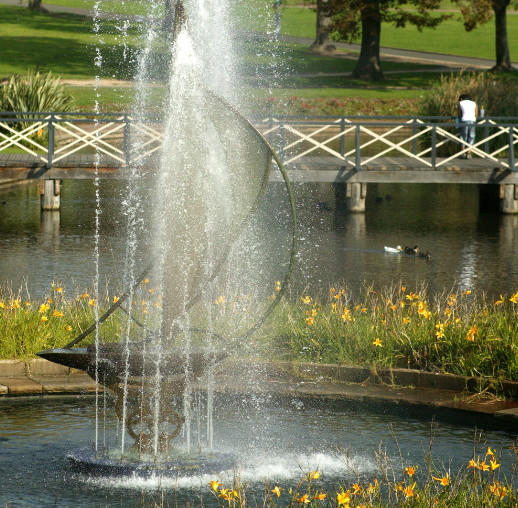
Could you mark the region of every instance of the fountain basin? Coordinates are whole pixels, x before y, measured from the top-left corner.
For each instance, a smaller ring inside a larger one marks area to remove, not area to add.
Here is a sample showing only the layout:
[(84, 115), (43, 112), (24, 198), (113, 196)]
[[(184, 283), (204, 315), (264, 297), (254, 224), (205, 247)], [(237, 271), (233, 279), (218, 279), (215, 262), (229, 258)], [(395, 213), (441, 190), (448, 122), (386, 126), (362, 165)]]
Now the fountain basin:
[(84, 475), (98, 477), (133, 477), (146, 478), (159, 476), (170, 478), (210, 474), (216, 474), (225, 470), (232, 470), (236, 464), (236, 456), (230, 453), (216, 452), (202, 454), (196, 453), (185, 454), (162, 461), (144, 460), (130, 457), (126, 459), (103, 457), (97, 457), (94, 451), (90, 449), (82, 449), (66, 455), (70, 467), (73, 471)]

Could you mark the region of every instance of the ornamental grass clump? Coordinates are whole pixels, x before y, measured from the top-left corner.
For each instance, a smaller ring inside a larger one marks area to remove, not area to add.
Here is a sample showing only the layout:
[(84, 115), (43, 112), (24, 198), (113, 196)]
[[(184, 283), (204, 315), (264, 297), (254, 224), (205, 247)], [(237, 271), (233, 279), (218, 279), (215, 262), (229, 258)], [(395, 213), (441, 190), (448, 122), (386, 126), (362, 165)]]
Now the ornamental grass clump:
[(16, 143), (35, 149), (45, 149), (44, 145), (48, 137), (47, 126), (46, 122), (40, 122), (28, 121), (35, 119), (43, 119), (42, 117), (31, 113), (48, 112), (68, 112), (74, 107), (73, 97), (67, 93), (64, 86), (60, 82), (60, 78), (53, 76), (51, 72), (47, 74), (41, 74), (37, 71), (29, 70), (27, 76), (11, 75), (0, 87), (0, 112), (27, 113), (14, 115), (16, 120), (0, 125), (0, 131), (7, 136), (12, 136), (13, 132), (23, 132), (24, 136), (18, 139)]
[(73, 106), (73, 97), (67, 93), (64, 86), (60, 82), (60, 78), (53, 76), (51, 72), (44, 74), (40, 74), (39, 71), (29, 70), (26, 76), (16, 75), (10, 75), (0, 88), (0, 111), (25, 112), (63, 112), (70, 111)]
[(518, 117), (518, 83), (508, 77), (487, 72), (461, 72), (457, 74), (443, 75), (439, 83), (434, 86), (423, 98), (419, 106), (419, 114), (427, 116), (439, 116), (452, 117), (456, 116), (456, 107), (461, 94), (468, 93), (480, 108), (484, 107), (486, 117)]

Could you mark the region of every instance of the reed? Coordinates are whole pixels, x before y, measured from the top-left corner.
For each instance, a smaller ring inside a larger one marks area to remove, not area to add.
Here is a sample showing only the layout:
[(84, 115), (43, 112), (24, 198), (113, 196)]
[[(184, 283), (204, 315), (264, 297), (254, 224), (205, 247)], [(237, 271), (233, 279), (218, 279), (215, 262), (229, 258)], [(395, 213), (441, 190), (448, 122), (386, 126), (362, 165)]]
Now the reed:
[(430, 116), (456, 116), (456, 108), (459, 96), (464, 93), (468, 94), (476, 101), (480, 108), (484, 107), (486, 116), (497, 117), (518, 117), (518, 83), (506, 75), (483, 72), (459, 72), (461, 73), (443, 75), (440, 80), (429, 92), (425, 94), (419, 105), (420, 114)]

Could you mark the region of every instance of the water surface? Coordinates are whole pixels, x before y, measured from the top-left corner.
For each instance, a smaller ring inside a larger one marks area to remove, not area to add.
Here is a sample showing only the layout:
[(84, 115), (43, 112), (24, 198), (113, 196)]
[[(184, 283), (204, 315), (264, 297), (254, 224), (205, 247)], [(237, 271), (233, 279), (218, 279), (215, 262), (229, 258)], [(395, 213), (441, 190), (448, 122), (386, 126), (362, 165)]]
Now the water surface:
[[(473, 185), (368, 185), (366, 214), (351, 214), (339, 209), (342, 199), (331, 184), (299, 184), (294, 186), (300, 223), (300, 236), (298, 262), (293, 281), (294, 290), (327, 291), (328, 286), (344, 283), (354, 288), (366, 283), (379, 288), (402, 282), (411, 288), (425, 284), (434, 293), (457, 288), (497, 295), (517, 291), (518, 280), (518, 217), (485, 211), (479, 207), (478, 187)], [(11, 283), (15, 290), (24, 285), (33, 296), (40, 296), (48, 290), (52, 281), (63, 283), (71, 293), (77, 287), (79, 292), (92, 287), (95, 271), (95, 190), (92, 180), (65, 180), (62, 186), (62, 208), (60, 212), (39, 212), (39, 198), (35, 183), (4, 192), (0, 197), (0, 281)], [(116, 286), (121, 284), (125, 252), (126, 219), (123, 213), (126, 182), (103, 180), (100, 185), (101, 216), (100, 221), (100, 274)], [(271, 184), (259, 212), (266, 219), (267, 229), (257, 241), (270, 243), (262, 250), (263, 268), (272, 284), (283, 272), (271, 269), (276, 265), (282, 268), (289, 245), (289, 229), (286, 204), (282, 202), (280, 184)], [(431, 251), (431, 262), (409, 256), (386, 254), (383, 246), (419, 246), (421, 251)], [(152, 253), (146, 236), (139, 239), (140, 264), (143, 268)]]

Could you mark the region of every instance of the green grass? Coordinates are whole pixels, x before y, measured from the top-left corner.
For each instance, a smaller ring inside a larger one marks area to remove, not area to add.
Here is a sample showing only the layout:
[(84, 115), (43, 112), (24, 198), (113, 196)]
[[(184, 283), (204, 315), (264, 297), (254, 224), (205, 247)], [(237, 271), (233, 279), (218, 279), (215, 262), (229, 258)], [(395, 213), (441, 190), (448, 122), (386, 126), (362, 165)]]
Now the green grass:
[(149, 10), (149, 5), (145, 3), (131, 1), (127, 2), (111, 1), (106, 2), (106, 1), (97, 2), (96, 0), (44, 0), (43, 2), (44, 6), (49, 5), (63, 6), (82, 9), (91, 10), (93, 11), (97, 4), (100, 11), (105, 12), (109, 12), (121, 14), (142, 15), (146, 14)]
[[(80, 79), (91, 79), (98, 72), (94, 62), (98, 40), (92, 29), (91, 18), (83, 18), (61, 13), (57, 14), (34, 13), (26, 9), (0, 5), (0, 53), (2, 57), (0, 61), (0, 77), (12, 74), (25, 74), (30, 67), (36, 67), (42, 72), (51, 71), (55, 74), (64, 77)], [(134, 68), (130, 62), (136, 51), (133, 41), (137, 30), (133, 29), (129, 37), (128, 58), (124, 59), (123, 54), (124, 49), (116, 35), (113, 23), (102, 24), (106, 32), (101, 35), (104, 41), (102, 70), (105, 75), (130, 78)]]
[[(466, 291), (459, 293), (445, 293), (429, 301), (424, 290), (401, 287), (376, 290), (365, 286), (354, 293), (344, 288), (332, 289), (322, 297), (302, 295), (285, 301), (254, 336), (254, 354), (271, 359), (361, 365), (376, 367), (409, 368), (469, 376), (482, 376), (491, 390), (498, 390), (498, 383), (503, 380), (518, 380), (518, 324), (515, 318), (518, 307), (518, 293), (492, 302), (482, 295), (473, 295)], [(54, 284), (44, 299), (37, 302), (5, 288), (0, 292), (0, 359), (30, 358), (40, 349), (62, 346), (90, 324), (94, 318), (93, 308), (98, 306), (101, 315), (113, 299), (113, 295), (101, 295), (96, 302), (89, 291), (70, 295)], [(215, 332), (221, 337), (233, 337), (247, 327), (255, 312), (263, 308), (268, 302), (249, 303), (250, 317), (245, 310), (244, 323), (237, 323), (231, 295), (226, 295), (226, 305), (216, 301), (211, 312)], [(147, 313), (160, 301), (159, 288), (149, 293), (146, 283), (142, 283), (134, 300), (142, 303), (141, 312)], [(115, 338), (120, 337), (121, 312), (115, 314), (100, 328), (103, 336)], [(197, 328), (204, 329), (209, 312), (205, 304), (195, 308), (191, 317)]]
[(518, 325), (514, 317), (518, 308), (518, 293), (493, 302), (480, 295), (473, 295), (468, 292), (442, 294), (431, 300), (427, 299), (425, 290), (401, 288), (383, 288), (379, 292), (365, 286), (356, 294), (344, 288), (331, 289), (329, 293), (321, 297), (304, 296), (285, 302), (271, 326), (275, 339), (269, 342), (270, 355), (290, 360), (351, 364), (361, 363), (367, 366), (409, 368), (469, 376), (482, 376), (495, 389), (494, 379), (518, 380)]
[[(377, 111), (385, 106), (388, 114), (404, 110), (409, 112), (409, 102), (404, 102), (401, 107), (397, 105), (397, 99), (408, 101), (420, 97), (423, 89), (429, 89), (440, 81), (440, 73), (430, 71), (434, 66), (401, 62), (384, 61), (383, 66), (387, 80), (373, 88), (372, 83), (352, 79), (348, 76), (356, 64), (355, 55), (319, 56), (307, 53), (307, 44), (280, 42), (274, 43), (259, 39), (241, 43), (239, 59), (246, 88), (251, 98), (250, 108), (261, 108), (270, 90), (275, 97), (285, 102), (294, 95), (311, 103), (308, 110), (306, 105), (292, 103), (285, 110), (288, 114), (305, 111), (342, 114), (342, 110), (324, 102), (328, 99), (345, 99), (355, 96), (365, 101), (378, 102), (374, 107), (356, 107), (360, 112)], [(91, 18), (64, 14), (33, 13), (27, 9), (0, 5), (0, 77), (15, 73), (25, 74), (30, 67), (37, 68), (42, 72), (50, 71), (66, 79), (92, 79), (97, 73), (102, 78), (131, 79), (135, 71), (135, 57), (138, 51), (140, 26), (131, 26), (125, 40), (128, 49), (125, 61), (115, 23), (102, 21), (102, 34), (95, 36)], [(397, 29), (383, 26), (383, 43), (443, 52), (450, 46), (461, 53), (484, 56), (480, 51), (488, 51), (487, 57), (492, 58), (492, 23), (467, 35), (459, 23), (451, 20), (437, 30), (418, 33), (413, 28)], [(97, 98), (92, 87), (68, 87), (81, 109), (93, 109), (97, 99), (104, 111), (130, 110), (135, 92), (130, 88), (99, 88), (100, 98)], [(261, 0), (247, 2), (241, 1), (231, 5), (246, 25), (263, 32), (272, 15), (271, 4)], [(282, 8), (283, 32), (314, 37), (315, 13), (308, 9)], [(166, 48), (159, 43), (152, 54), (160, 73), (164, 75), (167, 64)], [(101, 2), (102, 9), (136, 9), (140, 2)], [(52, 0), (53, 4), (90, 8), (94, 2), (87, 0)], [(93, 64), (98, 45), (102, 47), (103, 61), (101, 71)], [(509, 33), (518, 28), (518, 16), (509, 16)], [(158, 108), (164, 99), (165, 89), (156, 90), (156, 103)], [(510, 36), (511, 50), (518, 49), (518, 40)], [(486, 33), (483, 45), (478, 42), (478, 34)]]
[[(381, 46), (398, 48), (490, 59), (495, 59), (495, 28), (493, 20), (469, 33), (465, 31), (458, 12), (453, 18), (442, 23), (434, 30), (426, 29), (420, 32), (415, 28), (410, 26), (403, 29), (384, 23), (381, 32)], [(315, 38), (316, 13), (309, 9), (283, 8), (281, 12), (281, 34), (311, 38)], [(518, 58), (518, 38), (512, 35), (518, 32), (518, 15), (509, 15), (507, 19), (509, 39), (508, 39), (511, 57), (515, 59)], [(266, 23), (259, 18), (255, 18), (255, 23), (250, 27), (255, 30), (265, 31)]]

